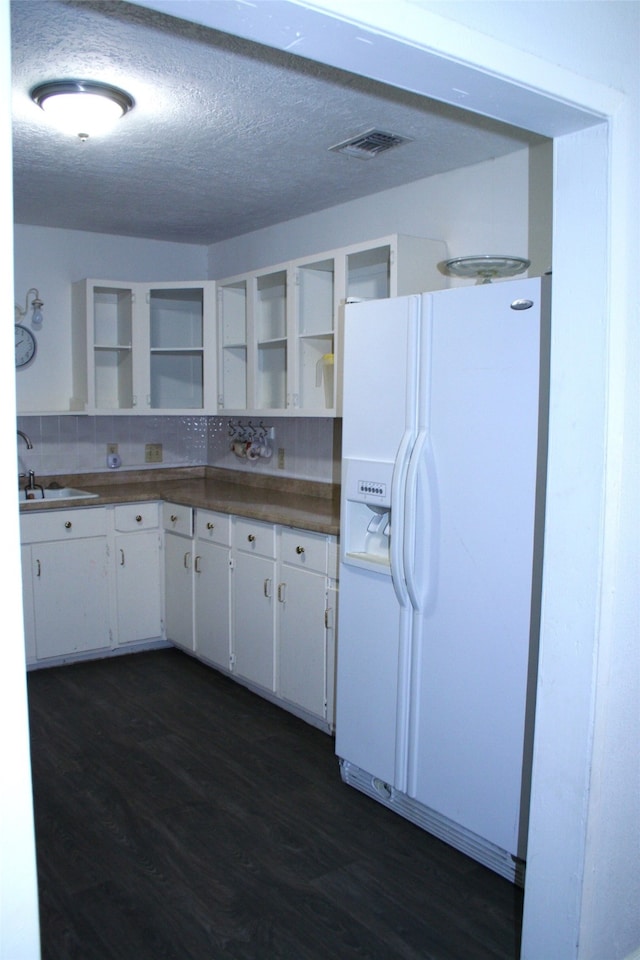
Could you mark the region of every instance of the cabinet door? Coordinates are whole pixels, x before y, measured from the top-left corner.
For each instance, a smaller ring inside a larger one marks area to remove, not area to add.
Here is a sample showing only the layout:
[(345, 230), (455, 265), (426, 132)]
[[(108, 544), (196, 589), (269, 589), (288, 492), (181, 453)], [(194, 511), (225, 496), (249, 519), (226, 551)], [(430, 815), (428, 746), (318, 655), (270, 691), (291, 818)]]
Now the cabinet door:
[(233, 627), (233, 671), (236, 675), (271, 691), (275, 690), (275, 633), (274, 616), (275, 560), (238, 551), (235, 557), (232, 579)]
[(107, 544), (105, 536), (64, 541), (52, 541), (33, 545), (31, 549), (31, 568), (33, 589), (37, 658), (42, 659), (110, 647)]
[(110, 281), (86, 280), (73, 284), (73, 388), (72, 409), (95, 411), (119, 411), (144, 414), (151, 411), (194, 412), (214, 411), (216, 394), (215, 334), (215, 284), (211, 281), (200, 283), (122, 284)]
[(294, 321), (295, 335), (292, 339), (292, 369), (295, 375), (294, 404), (301, 415), (313, 413), (329, 416), (335, 415), (336, 400), (334, 382), (335, 350), (335, 319), (337, 315), (335, 261), (332, 256), (322, 259), (297, 263), (294, 269), (296, 293), (296, 305)]
[(193, 540), (173, 533), (165, 532), (165, 623), (167, 640), (192, 652), (194, 648), (193, 627), (194, 623), (193, 610)]
[(131, 412), (136, 404), (134, 381), (134, 347), (133, 342), (135, 293), (132, 285), (96, 280), (85, 280), (73, 284), (72, 312), (73, 390), (72, 409), (93, 411), (104, 410)]
[(287, 326), (287, 305), (288, 271), (284, 268), (269, 273), (258, 275), (254, 281), (253, 325), (255, 354), (254, 359), (254, 404), (257, 411), (272, 410), (284, 411), (291, 402), (287, 358), (288, 349)]
[(215, 408), (215, 306), (214, 283), (193, 284), (183, 283), (174, 284), (158, 283), (143, 291), (146, 308), (145, 324), (148, 330), (148, 351), (146, 375), (149, 384), (146, 399), (146, 408), (156, 411), (202, 411)]
[(266, 272), (248, 274), (243, 277), (230, 278), (218, 284), (218, 320), (219, 382), (218, 411), (228, 413), (284, 411), (293, 404), (289, 375), (290, 355), (289, 336), (288, 269), (285, 263)]
[(248, 278), (239, 278), (218, 285), (218, 382), (219, 386), (218, 407), (219, 411), (246, 411), (248, 404)]
[(445, 285), (445, 279), (438, 269), (438, 264), (446, 255), (446, 246), (443, 241), (397, 234), (393, 234), (375, 241), (344, 248), (345, 264), (344, 288), (340, 296), (362, 299), (380, 299), (440, 289)]
[(327, 627), (326, 636), (326, 691), (327, 699), (326, 718), (331, 730), (335, 730), (335, 705), (336, 671), (337, 632), (338, 612), (338, 590), (336, 582), (330, 579), (327, 597), (327, 609), (325, 621)]
[(195, 651), (197, 655), (229, 672), (231, 639), (230, 632), (230, 548), (226, 545), (199, 539), (196, 543), (196, 553), (194, 561), (195, 591)]
[(31, 555), (31, 546), (22, 544), (21, 551), (21, 558), (23, 593), (23, 612), (25, 643), (26, 664), (33, 663), (36, 659), (35, 623)]
[(162, 593), (161, 556), (158, 530), (150, 530), (118, 535), (115, 540), (116, 588), (118, 644), (125, 644), (162, 636)]
[(327, 697), (326, 684), (326, 647), (327, 581), (324, 575), (288, 565), (282, 565), (277, 589), (278, 659), (278, 695), (319, 717), (326, 718)]

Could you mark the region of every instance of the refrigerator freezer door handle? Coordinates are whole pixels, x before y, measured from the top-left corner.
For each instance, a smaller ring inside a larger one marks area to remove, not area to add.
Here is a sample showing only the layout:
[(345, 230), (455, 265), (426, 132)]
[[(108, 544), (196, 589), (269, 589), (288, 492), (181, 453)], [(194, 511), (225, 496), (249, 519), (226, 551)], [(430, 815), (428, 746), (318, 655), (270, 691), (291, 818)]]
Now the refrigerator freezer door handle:
[[(431, 566), (430, 559), (434, 548), (433, 537), (433, 509), (429, 465), (429, 438), (426, 430), (421, 430), (414, 446), (407, 474), (405, 513), (405, 526), (403, 568), (408, 593), (412, 607), (417, 611), (423, 611), (429, 597), (431, 584)], [(416, 537), (419, 527), (421, 562), (419, 570), (416, 549)]]
[(393, 586), (399, 604), (403, 607), (407, 606), (409, 599), (406, 586), (404, 566), (405, 500), (406, 479), (414, 438), (413, 431), (405, 431), (401, 440), (393, 472), (391, 499), (390, 565)]

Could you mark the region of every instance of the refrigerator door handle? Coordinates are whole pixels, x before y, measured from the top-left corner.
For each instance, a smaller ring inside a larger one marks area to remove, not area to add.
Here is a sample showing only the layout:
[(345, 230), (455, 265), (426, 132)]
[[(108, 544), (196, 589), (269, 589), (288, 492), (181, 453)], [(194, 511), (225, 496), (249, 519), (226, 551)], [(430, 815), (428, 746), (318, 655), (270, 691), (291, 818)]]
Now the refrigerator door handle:
[(404, 560), (405, 512), (405, 496), (407, 475), (414, 438), (413, 431), (407, 430), (403, 435), (399, 447), (393, 471), (391, 498), (390, 564), (392, 581), (398, 602), (401, 607), (407, 607), (409, 600), (405, 579)]
[[(432, 556), (435, 548), (434, 537), (434, 480), (430, 466), (431, 458), (428, 432), (424, 429), (419, 432), (410, 460), (407, 475), (405, 511), (405, 528), (403, 566), (407, 589), (412, 607), (417, 611), (425, 612), (432, 588), (433, 568)], [(419, 558), (416, 537), (418, 530), (420, 535)]]

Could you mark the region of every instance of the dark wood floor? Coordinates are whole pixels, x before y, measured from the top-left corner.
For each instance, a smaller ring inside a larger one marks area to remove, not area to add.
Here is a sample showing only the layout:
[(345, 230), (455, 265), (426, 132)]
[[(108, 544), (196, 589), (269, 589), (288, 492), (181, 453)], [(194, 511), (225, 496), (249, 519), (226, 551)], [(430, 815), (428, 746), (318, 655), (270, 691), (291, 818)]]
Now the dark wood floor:
[(43, 960), (390, 960), (513, 960), (517, 957), (522, 891), (341, 782), (331, 738), (177, 651), (163, 650), (30, 673), (29, 688)]

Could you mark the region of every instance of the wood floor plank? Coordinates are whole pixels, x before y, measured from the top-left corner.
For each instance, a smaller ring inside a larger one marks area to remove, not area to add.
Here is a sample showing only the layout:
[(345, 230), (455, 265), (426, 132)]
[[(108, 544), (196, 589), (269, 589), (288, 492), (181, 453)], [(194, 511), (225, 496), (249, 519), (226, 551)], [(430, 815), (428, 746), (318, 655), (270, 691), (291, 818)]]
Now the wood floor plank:
[(522, 891), (341, 782), (331, 738), (176, 650), (163, 650), (33, 672), (28, 677), (43, 960), (343, 960), (517, 960)]

